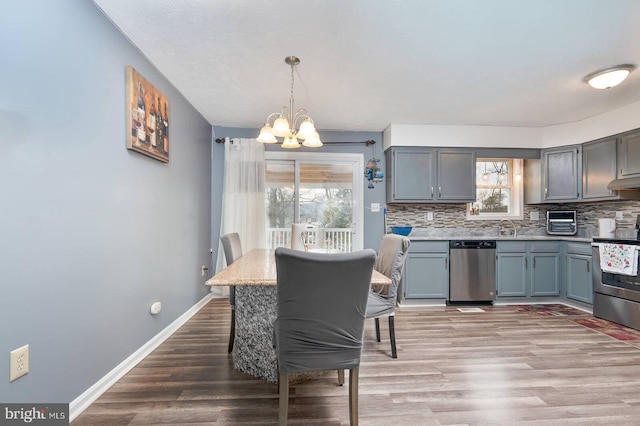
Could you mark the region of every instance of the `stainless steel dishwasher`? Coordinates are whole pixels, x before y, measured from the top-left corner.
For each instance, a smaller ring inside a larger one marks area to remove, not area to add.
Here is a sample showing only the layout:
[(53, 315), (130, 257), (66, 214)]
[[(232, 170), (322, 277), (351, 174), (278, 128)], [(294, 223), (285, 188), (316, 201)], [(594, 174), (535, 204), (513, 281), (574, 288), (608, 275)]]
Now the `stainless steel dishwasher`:
[(495, 298), (496, 281), (495, 266), (496, 241), (478, 240), (468, 240), (458, 241), (450, 241), (450, 287), (449, 302), (456, 303), (462, 302), (485, 303), (490, 304)]

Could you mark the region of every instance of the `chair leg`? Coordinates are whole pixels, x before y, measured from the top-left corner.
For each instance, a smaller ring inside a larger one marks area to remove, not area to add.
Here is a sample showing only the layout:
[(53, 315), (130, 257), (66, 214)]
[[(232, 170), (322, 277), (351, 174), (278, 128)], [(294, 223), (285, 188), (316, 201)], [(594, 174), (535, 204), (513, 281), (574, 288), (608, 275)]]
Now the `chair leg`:
[(393, 358), (397, 358), (396, 343), (394, 325), (394, 315), (390, 315), (389, 318), (389, 330), (391, 343), (392, 357)]
[(287, 423), (288, 411), (289, 385), (288, 374), (278, 373), (279, 393), (279, 426), (286, 426)]
[(375, 320), (376, 341), (379, 342), (381, 341), (380, 333), (380, 329), (379, 318), (375, 317), (377, 318), (373, 319)]
[(359, 368), (354, 368), (349, 370), (349, 401), (350, 423), (351, 426), (358, 426), (358, 388)]
[(228, 348), (228, 353), (231, 353), (233, 349), (235, 337), (235, 309), (231, 309), (231, 321), (230, 332)]
[(339, 386), (343, 386), (344, 382), (344, 370), (338, 370), (338, 382)]

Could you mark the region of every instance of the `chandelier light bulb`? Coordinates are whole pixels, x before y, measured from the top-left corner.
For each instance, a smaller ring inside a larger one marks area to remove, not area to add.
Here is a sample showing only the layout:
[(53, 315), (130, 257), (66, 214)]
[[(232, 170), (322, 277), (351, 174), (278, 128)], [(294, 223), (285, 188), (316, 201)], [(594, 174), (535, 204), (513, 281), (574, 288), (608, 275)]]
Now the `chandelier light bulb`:
[(301, 139), (306, 139), (310, 137), (316, 132), (315, 129), (313, 122), (308, 118), (302, 122), (300, 126), (300, 128), (297, 134), (297, 136)]
[(301, 147), (295, 135), (293, 135), (290, 137), (288, 136), (284, 138), (284, 140), (282, 144), (282, 148), (292, 149), (293, 148), (297, 148)]
[(320, 147), (323, 145), (319, 137), (319, 135), (315, 130), (312, 135), (305, 140), (305, 141), (301, 144), (307, 147), (315, 148)]
[(273, 132), (274, 136), (283, 137), (287, 136), (291, 133), (288, 120), (282, 116), (281, 116), (277, 119), (276, 119), (273, 125)]
[(272, 144), (277, 142), (276, 138), (273, 134), (271, 126), (269, 124), (265, 124), (267, 125), (263, 126), (257, 139), (258, 142)]

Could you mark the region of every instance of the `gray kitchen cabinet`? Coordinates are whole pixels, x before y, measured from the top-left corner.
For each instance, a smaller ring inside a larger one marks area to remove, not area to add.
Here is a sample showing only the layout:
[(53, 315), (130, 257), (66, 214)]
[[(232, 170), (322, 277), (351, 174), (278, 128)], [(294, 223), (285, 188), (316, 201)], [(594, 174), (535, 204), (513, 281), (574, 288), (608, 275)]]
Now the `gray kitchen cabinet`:
[(449, 294), (449, 245), (448, 241), (412, 241), (411, 247), (406, 260), (402, 281), (402, 290), (399, 295), (403, 299), (447, 299)]
[(566, 275), (565, 279), (566, 285), (566, 297), (572, 299), (589, 304), (593, 304), (592, 266), (591, 245), (587, 243), (567, 243), (566, 248), (566, 264), (565, 271)]
[(560, 296), (561, 269), (561, 257), (560, 252), (551, 253), (537, 252), (531, 252), (530, 256), (531, 262), (531, 296), (537, 297), (540, 296)]
[(387, 196), (387, 200), (400, 201), (428, 201), (434, 199), (434, 152), (431, 150), (426, 150), (419, 148), (397, 148), (386, 152), (386, 164), (387, 178), (386, 182)]
[(528, 297), (559, 296), (561, 279), (561, 246), (559, 242), (553, 241), (538, 242), (516, 241), (497, 241), (496, 276), (497, 297)]
[(607, 185), (616, 178), (617, 174), (617, 139), (613, 137), (603, 139), (583, 144), (582, 153), (582, 165), (583, 169), (582, 182), (582, 200), (596, 200), (615, 199), (619, 198), (617, 191), (612, 191), (607, 189)]
[(640, 130), (636, 130), (622, 135), (621, 135), (618, 142), (618, 178), (622, 178), (640, 176)]
[[(496, 297), (523, 297), (527, 296), (528, 271), (528, 254), (525, 252), (507, 252), (505, 253), (497, 253), (496, 258), (497, 260), (496, 273), (497, 288)], [(498, 241), (498, 246), (501, 244)]]
[(385, 152), (387, 177), (386, 182), (387, 202), (470, 202), (475, 201), (475, 152), (470, 150), (452, 149), (439, 149), (420, 147), (392, 147)]
[(437, 150), (437, 199), (441, 201), (454, 201), (458, 202), (463, 201), (475, 201), (476, 195), (475, 172), (476, 174), (475, 153), (470, 151), (448, 150)]
[(568, 201), (576, 201), (580, 199), (582, 182), (582, 170), (581, 145), (572, 145), (557, 148), (545, 149), (542, 154), (543, 164), (543, 199), (545, 202)]

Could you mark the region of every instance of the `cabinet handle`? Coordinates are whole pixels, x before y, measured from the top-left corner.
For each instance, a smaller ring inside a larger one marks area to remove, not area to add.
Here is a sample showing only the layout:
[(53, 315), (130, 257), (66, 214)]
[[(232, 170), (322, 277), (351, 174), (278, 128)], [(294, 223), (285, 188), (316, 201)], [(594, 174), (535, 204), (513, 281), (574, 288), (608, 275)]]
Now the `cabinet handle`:
[(431, 198), (433, 198), (434, 194), (434, 189), (432, 185), (431, 190)]
[(590, 272), (590, 262), (591, 261), (587, 260), (587, 272)]
[(445, 256), (444, 261), (444, 266), (445, 270), (448, 269), (448, 260)]
[(438, 187), (438, 197), (441, 198), (441, 187)]
[(528, 267), (528, 260), (529, 259), (525, 258), (525, 269), (529, 268)]
[(536, 268), (536, 258), (533, 258), (533, 268)]
[(546, 187), (545, 186), (544, 193), (545, 199), (548, 195), (548, 188)]

